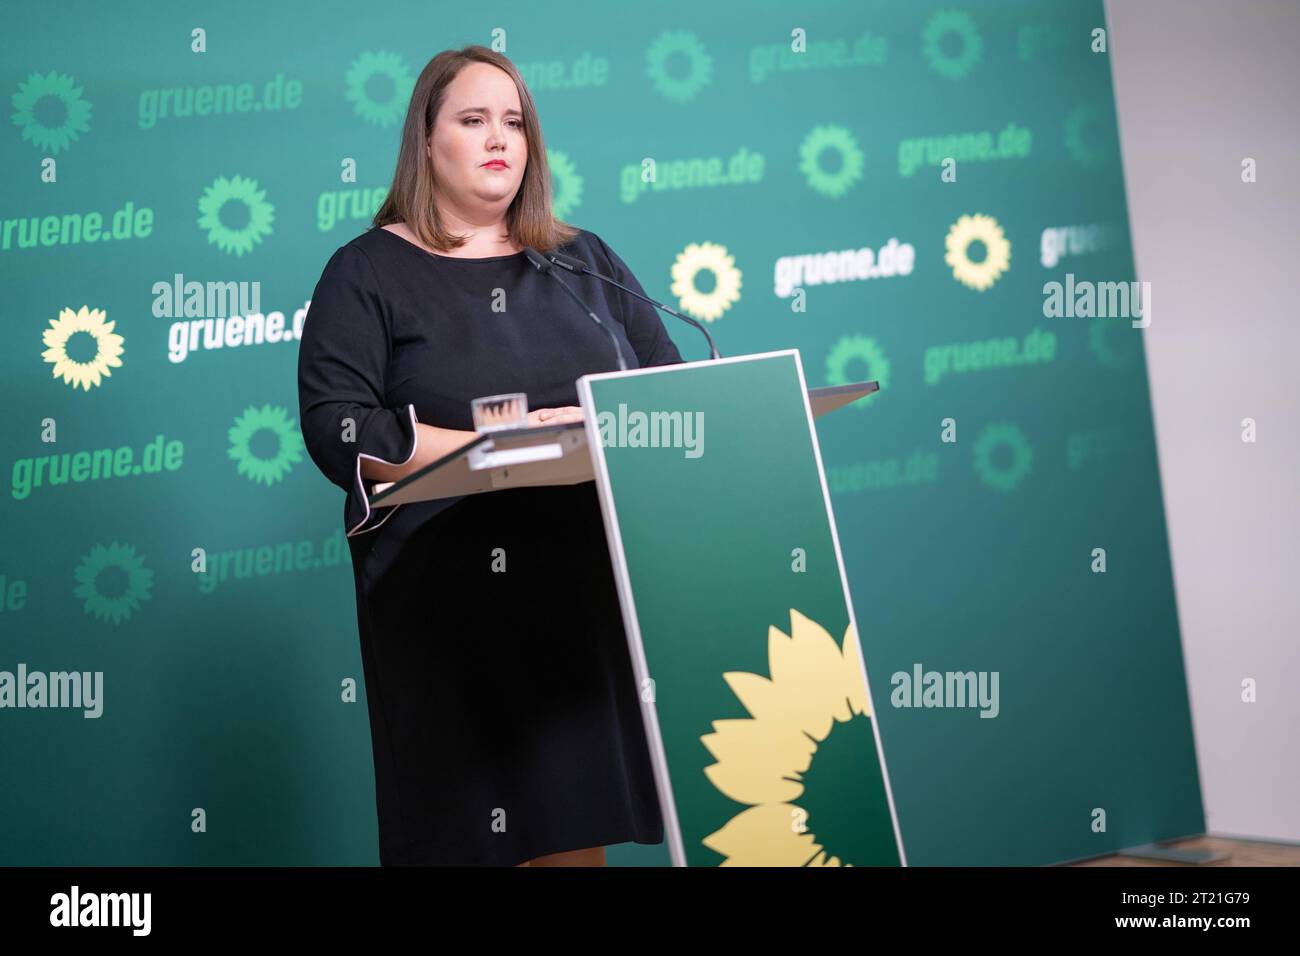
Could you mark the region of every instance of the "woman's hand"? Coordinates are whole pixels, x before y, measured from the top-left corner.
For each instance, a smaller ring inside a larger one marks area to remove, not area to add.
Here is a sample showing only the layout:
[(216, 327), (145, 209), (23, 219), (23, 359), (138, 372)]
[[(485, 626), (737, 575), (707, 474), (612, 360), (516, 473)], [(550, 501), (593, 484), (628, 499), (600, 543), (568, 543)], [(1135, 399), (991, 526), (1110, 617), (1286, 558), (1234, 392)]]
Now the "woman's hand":
[(529, 427), (535, 427), (541, 425), (552, 425), (583, 421), (582, 408), (574, 406), (536, 409), (528, 413), (527, 422)]

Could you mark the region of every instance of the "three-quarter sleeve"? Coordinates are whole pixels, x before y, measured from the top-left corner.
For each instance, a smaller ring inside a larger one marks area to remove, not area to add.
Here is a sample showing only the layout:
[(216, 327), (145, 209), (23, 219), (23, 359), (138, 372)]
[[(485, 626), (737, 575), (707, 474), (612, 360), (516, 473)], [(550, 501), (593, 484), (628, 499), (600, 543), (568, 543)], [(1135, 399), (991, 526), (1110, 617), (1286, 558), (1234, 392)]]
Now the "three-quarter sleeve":
[[(641, 367), (647, 367), (682, 363), (683, 359), (666, 329), (658, 311), (655, 307), (615, 288), (615, 297), (621, 309), (624, 328), (637, 356)], [(598, 235), (591, 233), (608, 262), (609, 274), (623, 284), (643, 294), (644, 289), (628, 267)]]
[(371, 509), (367, 500), (375, 482), (361, 477), (362, 459), (398, 466), (414, 457), (417, 441), (415, 407), (385, 408), (385, 377), (391, 350), (391, 337), (377, 277), (366, 253), (351, 244), (339, 248), (328, 262), (311, 297), (299, 345), (298, 376), (300, 422), (305, 445), (313, 462), (330, 481), (347, 492), (343, 514), (348, 538), (378, 528), (397, 506)]

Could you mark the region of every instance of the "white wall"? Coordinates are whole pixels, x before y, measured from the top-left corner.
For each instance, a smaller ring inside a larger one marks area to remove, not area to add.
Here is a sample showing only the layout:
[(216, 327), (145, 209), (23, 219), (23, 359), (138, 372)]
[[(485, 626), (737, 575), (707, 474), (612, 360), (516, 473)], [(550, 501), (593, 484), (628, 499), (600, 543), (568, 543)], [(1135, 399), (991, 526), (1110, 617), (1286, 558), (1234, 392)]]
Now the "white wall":
[[(1163, 486), (1208, 831), (1217, 834), (1300, 841), (1300, 240), (1300, 0), (1106, 0), (1109, 37), (1138, 279), (1152, 282), (1153, 319), (1146, 340)], [(1258, 443), (1242, 443), (1240, 422), (1248, 416), (1258, 421)], [(1241, 681), (1250, 676), (1258, 683), (1258, 703), (1241, 702)], [(1241, 159), (1256, 159), (1258, 181), (1250, 186), (1241, 181)]]

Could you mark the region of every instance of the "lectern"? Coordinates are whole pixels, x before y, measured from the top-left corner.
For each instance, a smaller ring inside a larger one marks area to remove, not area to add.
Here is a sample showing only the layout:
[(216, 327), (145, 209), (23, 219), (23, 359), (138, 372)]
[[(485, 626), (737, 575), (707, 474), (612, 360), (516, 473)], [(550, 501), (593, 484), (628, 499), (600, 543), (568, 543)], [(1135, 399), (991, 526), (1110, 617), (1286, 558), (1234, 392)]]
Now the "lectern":
[(488, 433), (396, 483), (375, 486), (371, 508), (527, 486), (596, 482), (673, 865), (785, 866), (904, 865), (906, 861), (813, 420), (879, 390), (875, 381), (808, 390), (798, 350), (790, 350), (584, 376), (577, 381), (584, 422)]

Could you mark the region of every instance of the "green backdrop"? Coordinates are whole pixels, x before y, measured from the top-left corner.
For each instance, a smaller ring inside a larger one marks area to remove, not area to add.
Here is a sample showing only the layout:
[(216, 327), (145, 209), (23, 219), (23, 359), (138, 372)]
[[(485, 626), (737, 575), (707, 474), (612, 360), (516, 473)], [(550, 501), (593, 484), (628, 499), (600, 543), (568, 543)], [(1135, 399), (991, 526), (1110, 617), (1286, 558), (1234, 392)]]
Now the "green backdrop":
[[(313, 286), (331, 252), (363, 230), (389, 182), (411, 83), (433, 53), (469, 43), (502, 44), (533, 88), (548, 141), (559, 215), (604, 237), (652, 293), (709, 321), (724, 355), (799, 347), (812, 385), (878, 378), (882, 392), (819, 423), (819, 433), (909, 863), (1048, 863), (1203, 830), (1140, 328), (1125, 320), (1046, 316), (1044, 283), (1134, 280), (1108, 58), (1092, 31), (1106, 27), (1101, 2), (1003, 3), (490, 4), (70, 4), (10, 8), (0, 40), (8, 115), (0, 158), (0, 259), (5, 295), (2, 444), (11, 480), (0, 517), (0, 672), (103, 672), (102, 715), (87, 720), (77, 708), (0, 708), (0, 862), (59, 864), (372, 864), (377, 858), (370, 752), (359, 661), (350, 571), (340, 525), (340, 495), (307, 460), (296, 421), (296, 339)], [(1000, 710), (890, 707), (891, 675), (914, 669), (1000, 674)], [(230, 309), (265, 317), (207, 329), (167, 292), (178, 276), (200, 283), (258, 283), (259, 297)], [(688, 358), (706, 354), (694, 331), (669, 318), (671, 333)], [(663, 862), (662, 847), (615, 850), (611, 862)]]

